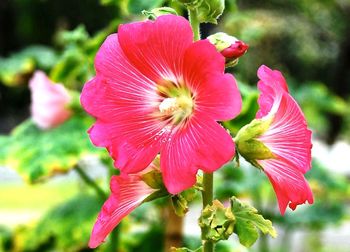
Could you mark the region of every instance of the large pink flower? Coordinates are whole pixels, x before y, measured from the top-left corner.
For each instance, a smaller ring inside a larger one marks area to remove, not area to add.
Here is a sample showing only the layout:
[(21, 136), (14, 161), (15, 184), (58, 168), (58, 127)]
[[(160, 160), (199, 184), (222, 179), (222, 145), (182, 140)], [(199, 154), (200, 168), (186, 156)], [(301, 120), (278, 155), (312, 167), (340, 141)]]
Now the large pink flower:
[(34, 122), (37, 126), (43, 129), (49, 129), (57, 126), (61, 124), (68, 119), (71, 115), (71, 111), (67, 107), (71, 100), (71, 97), (67, 91), (62, 84), (55, 84), (48, 78), (44, 72), (40, 71), (36, 71), (30, 81), (29, 85), (31, 92), (31, 115)]
[(95, 145), (107, 148), (115, 161), (115, 165), (124, 174), (136, 173), (147, 167), (159, 152), (161, 156), (161, 168), (165, 184), (169, 192), (174, 194), (192, 186), (196, 180), (196, 174), (199, 168), (206, 172), (213, 172), (231, 159), (235, 152), (234, 144), (229, 134), (217, 121), (233, 119), (241, 110), (241, 98), (234, 77), (229, 74), (224, 74), (225, 59), (208, 40), (193, 42), (193, 33), (187, 20), (182, 17), (171, 15), (165, 15), (153, 20), (120, 25), (118, 34), (110, 35), (102, 45), (95, 59), (96, 77), (85, 84), (81, 97), (82, 106), (98, 120), (89, 131), (91, 139)]
[(277, 196), (281, 213), (284, 214), (287, 206), (294, 210), (298, 204), (302, 204), (306, 202), (313, 203), (313, 196), (309, 186), (303, 175), (311, 168), (311, 132), (308, 128), (303, 114), (297, 103), (289, 93), (285, 79), (279, 71), (273, 70), (265, 66), (261, 66), (258, 71), (259, 82), (258, 87), (261, 92), (258, 102), (260, 107), (256, 117), (257, 119), (268, 120), (272, 119), (268, 129), (261, 135), (257, 139), (270, 149), (275, 158), (261, 160), (257, 160), (258, 164), (262, 167), (272, 184)]
[(100, 245), (111, 231), (120, 223), (120, 221), (137, 207), (150, 195), (157, 190), (147, 185), (142, 179), (142, 174), (131, 174), (133, 175), (112, 176), (110, 186), (112, 192), (110, 196), (103, 205), (92, 231), (89, 243), (89, 248), (94, 248)]

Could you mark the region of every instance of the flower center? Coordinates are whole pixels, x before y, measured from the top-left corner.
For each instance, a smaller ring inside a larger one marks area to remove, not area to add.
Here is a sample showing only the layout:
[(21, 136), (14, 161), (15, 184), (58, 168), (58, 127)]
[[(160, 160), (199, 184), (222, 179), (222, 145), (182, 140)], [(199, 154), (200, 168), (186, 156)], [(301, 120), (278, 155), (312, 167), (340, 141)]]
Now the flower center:
[(166, 82), (168, 83), (165, 85), (158, 85), (158, 90), (161, 97), (163, 97), (158, 107), (160, 112), (161, 116), (172, 120), (172, 123), (177, 124), (188, 118), (192, 114), (194, 106), (194, 102), (190, 91), (183, 85), (179, 86), (173, 83)]

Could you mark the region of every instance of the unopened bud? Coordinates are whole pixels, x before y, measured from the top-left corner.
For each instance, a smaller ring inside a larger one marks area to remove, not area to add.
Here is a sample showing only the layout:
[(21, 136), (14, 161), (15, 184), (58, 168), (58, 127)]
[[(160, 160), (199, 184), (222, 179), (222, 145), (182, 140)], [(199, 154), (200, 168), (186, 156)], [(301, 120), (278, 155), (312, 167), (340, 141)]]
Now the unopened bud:
[(172, 8), (168, 7), (159, 7), (161, 8), (157, 8), (150, 10), (152, 11), (143, 10), (142, 13), (145, 16), (150, 20), (154, 20), (158, 17), (164, 15), (172, 14), (174, 15), (178, 15), (176, 11)]
[(245, 54), (247, 51), (249, 47), (247, 44), (242, 41), (241, 41), (234, 37), (222, 32), (220, 32), (210, 36), (207, 38), (226, 59), (226, 67), (231, 67), (235, 66), (238, 62), (238, 58)]
[(248, 49), (249, 46), (242, 41), (238, 40), (236, 42), (232, 44), (227, 48), (221, 51), (221, 54), (226, 58), (232, 58), (236, 59), (240, 57), (246, 53)]

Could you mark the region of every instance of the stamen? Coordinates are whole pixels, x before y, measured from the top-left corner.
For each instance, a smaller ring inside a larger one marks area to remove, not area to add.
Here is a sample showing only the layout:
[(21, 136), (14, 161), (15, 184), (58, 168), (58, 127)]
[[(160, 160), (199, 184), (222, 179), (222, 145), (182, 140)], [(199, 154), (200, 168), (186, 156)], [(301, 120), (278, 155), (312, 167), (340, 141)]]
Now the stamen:
[(175, 111), (179, 109), (179, 106), (177, 102), (177, 98), (166, 98), (160, 103), (159, 108), (159, 110), (162, 114), (167, 115), (172, 115)]

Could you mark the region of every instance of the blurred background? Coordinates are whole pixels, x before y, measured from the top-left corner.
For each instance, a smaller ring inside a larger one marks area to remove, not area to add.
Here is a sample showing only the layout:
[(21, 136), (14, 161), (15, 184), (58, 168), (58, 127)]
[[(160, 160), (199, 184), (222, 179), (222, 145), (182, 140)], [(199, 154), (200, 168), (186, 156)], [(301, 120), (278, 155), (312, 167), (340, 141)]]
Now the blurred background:
[[(117, 31), (118, 24), (145, 19), (140, 12), (165, 5), (175, 8), (180, 15), (187, 16), (186, 11), (174, 1), (155, 0), (0, 0), (0, 251), (89, 251), (87, 243), (94, 221), (108, 191), (109, 177), (116, 172), (106, 151), (91, 146), (86, 131), (94, 120), (80, 109), (78, 97), (83, 84), (94, 75), (93, 61), (97, 50), (108, 35)], [(250, 47), (237, 66), (230, 70), (237, 77), (244, 101), (241, 115), (235, 120), (223, 123), (234, 133), (253, 119), (257, 110), (256, 70), (263, 64), (283, 72), (287, 79), (292, 94), (301, 106), (313, 133), (313, 168), (307, 175), (315, 197), (315, 204), (298, 207), (294, 212), (288, 211), (284, 217), (280, 216), (273, 190), (266, 177), (257, 170), (244, 163), (239, 168), (233, 163), (228, 164), (216, 173), (216, 198), (224, 200), (235, 194), (250, 203), (274, 222), (279, 234), (277, 239), (263, 236), (253, 247), (248, 249), (241, 246), (235, 236), (218, 245), (218, 251), (349, 251), (350, 245), (350, 16), (350, 0), (265, 0), (231, 0), (226, 2), (226, 10), (217, 25), (202, 25), (202, 38), (218, 31), (223, 31), (248, 43)], [(199, 215), (200, 207), (195, 197), (188, 215), (183, 219), (173, 215), (167, 201), (163, 199), (143, 205), (124, 220), (109, 240), (95, 251), (164, 251), (168, 245), (185, 245), (193, 249), (200, 245), (199, 232), (196, 221)], [(45, 129), (38, 127), (30, 118), (31, 93), (28, 84), (36, 70), (44, 71), (52, 82), (63, 84), (72, 98), (71, 115), (64, 123)]]

